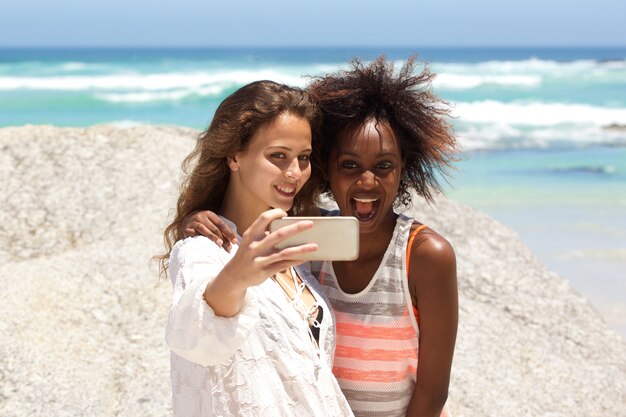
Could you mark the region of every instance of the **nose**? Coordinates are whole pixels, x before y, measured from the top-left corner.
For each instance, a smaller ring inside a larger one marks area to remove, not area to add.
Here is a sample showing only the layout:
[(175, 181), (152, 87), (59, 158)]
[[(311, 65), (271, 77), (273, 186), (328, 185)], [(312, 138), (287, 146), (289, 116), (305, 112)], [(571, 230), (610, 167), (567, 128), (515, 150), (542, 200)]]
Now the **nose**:
[(366, 189), (371, 189), (375, 187), (376, 185), (376, 178), (373, 172), (368, 170), (367, 170), (363, 172), (359, 178), (358, 182), (360, 186)]
[(292, 178), (296, 180), (297, 180), (301, 179), (302, 173), (300, 166), (300, 162), (298, 158), (294, 158), (291, 162), (287, 169), (284, 175), (288, 178)]

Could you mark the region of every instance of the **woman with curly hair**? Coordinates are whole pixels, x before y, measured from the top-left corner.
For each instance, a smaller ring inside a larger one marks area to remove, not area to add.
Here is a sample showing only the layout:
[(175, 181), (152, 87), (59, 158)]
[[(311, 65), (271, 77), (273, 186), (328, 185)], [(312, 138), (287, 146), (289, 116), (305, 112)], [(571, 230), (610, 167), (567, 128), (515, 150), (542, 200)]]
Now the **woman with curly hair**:
[[(200, 136), (195, 149), (182, 165), (194, 167), (182, 186), (175, 219), (165, 230), (166, 254), (161, 257), (163, 269), (168, 270), (174, 288), (165, 338), (171, 350), (171, 378), (174, 415), (182, 417), (219, 416), (271, 416), (350, 417), (352, 413), (331, 371), (334, 331), (330, 309), (320, 294), (319, 285), (307, 270), (293, 267), (302, 262), (293, 260), (296, 255), (316, 250), (316, 244), (307, 244), (280, 250), (275, 249), (277, 243), (298, 232), (312, 227), (312, 222), (300, 222), (272, 233), (265, 232), (272, 219), (285, 216), (287, 210), (305, 206), (315, 195), (306, 185), (311, 173), (312, 133), (318, 122), (318, 110), (305, 91), (267, 81), (260, 81), (245, 86), (234, 92), (220, 104), (208, 129)], [(183, 217), (200, 208), (214, 209), (232, 229), (243, 231), (239, 244), (228, 254), (202, 235), (185, 239), (179, 231)]]
[[(355, 59), (352, 69), (318, 78), (310, 85), (309, 91), (321, 109), (323, 120), (321, 131), (323, 142), (316, 150), (325, 178), (323, 189), (335, 199), (339, 211), (328, 213), (358, 217), (360, 225), (360, 253), (356, 261), (312, 263), (312, 269), (329, 298), (336, 317), (337, 342), (333, 371), (356, 416), (444, 416), (457, 328), (458, 309), (455, 253), (447, 240), (430, 228), (396, 210), (411, 203), (411, 190), (429, 202), (440, 189), (435, 173), (446, 169), (450, 164), (457, 144), (451, 127), (445, 119), (449, 112), (444, 102), (430, 92), (429, 87), (434, 75), (426, 69), (414, 76), (414, 60), (408, 60), (398, 72), (382, 57), (366, 65)], [(186, 234), (208, 233), (210, 214), (201, 212), (190, 215), (182, 224)], [(212, 239), (230, 239), (228, 229), (219, 227)]]

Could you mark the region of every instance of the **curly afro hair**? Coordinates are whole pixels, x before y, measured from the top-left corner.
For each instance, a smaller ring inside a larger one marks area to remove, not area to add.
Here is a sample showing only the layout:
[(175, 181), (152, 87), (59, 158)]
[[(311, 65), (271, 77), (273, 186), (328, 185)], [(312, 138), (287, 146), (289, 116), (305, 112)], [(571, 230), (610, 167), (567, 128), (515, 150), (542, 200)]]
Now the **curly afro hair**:
[[(307, 90), (320, 107), (323, 121), (321, 129), (322, 143), (316, 150), (316, 159), (323, 171), (327, 172), (330, 154), (338, 144), (339, 137), (354, 135), (368, 121), (387, 122), (397, 138), (404, 165), (402, 176), (396, 198), (396, 204), (411, 205), (411, 189), (429, 202), (433, 202), (433, 193), (442, 191), (436, 176), (437, 170), (445, 177), (454, 159), (453, 155), (457, 150), (457, 143), (452, 126), (448, 122), (450, 109), (447, 103), (431, 92), (431, 84), (435, 75), (425, 66), (421, 72), (414, 76), (415, 58), (409, 58), (398, 72), (394, 71), (394, 65), (383, 56), (366, 65), (357, 59), (352, 60), (352, 69), (315, 78)], [(327, 179), (321, 188), (323, 192), (330, 194), (330, 186)]]

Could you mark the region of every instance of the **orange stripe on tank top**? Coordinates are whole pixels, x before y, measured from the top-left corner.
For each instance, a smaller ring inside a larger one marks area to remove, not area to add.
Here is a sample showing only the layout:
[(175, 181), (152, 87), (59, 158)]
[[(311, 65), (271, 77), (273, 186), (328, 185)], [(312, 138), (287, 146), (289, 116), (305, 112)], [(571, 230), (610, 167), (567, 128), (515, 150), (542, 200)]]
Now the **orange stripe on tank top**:
[(336, 323), (336, 331), (338, 335), (344, 336), (359, 337), (367, 339), (403, 340), (408, 340), (415, 337), (415, 331), (412, 326), (398, 327), (385, 327), (369, 325), (362, 325), (347, 323)]
[(408, 367), (404, 370), (400, 371), (362, 371), (340, 367), (333, 367), (333, 374), (339, 379), (355, 381), (378, 382), (399, 382), (405, 379), (407, 375), (416, 375), (417, 369), (413, 367)]
[(336, 345), (335, 357), (340, 357), (361, 360), (386, 361), (396, 361), (399, 359), (404, 360), (408, 358), (417, 360), (417, 353), (415, 349), (399, 350), (368, 349), (364, 349), (339, 345)]

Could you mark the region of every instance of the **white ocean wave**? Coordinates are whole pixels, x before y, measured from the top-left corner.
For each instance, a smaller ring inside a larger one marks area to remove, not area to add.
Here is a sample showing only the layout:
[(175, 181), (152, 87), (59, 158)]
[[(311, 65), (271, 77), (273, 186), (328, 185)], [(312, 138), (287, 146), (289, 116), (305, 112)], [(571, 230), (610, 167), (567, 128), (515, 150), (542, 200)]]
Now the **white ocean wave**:
[(106, 123), (114, 126), (121, 129), (130, 129), (132, 128), (146, 125), (146, 123), (144, 122), (128, 119), (125, 119), (121, 120), (117, 120), (109, 122)]
[(601, 107), (582, 104), (532, 102), (517, 102), (507, 103), (491, 100), (471, 102), (457, 102), (454, 106), (452, 114), (462, 122), (500, 124), (519, 126), (551, 126), (563, 124), (568, 124), (580, 126), (604, 126), (612, 124), (626, 124), (626, 108)]
[[(476, 62), (440, 62), (434, 61), (425, 63), (435, 72), (445, 72), (463, 74), (506, 74), (535, 73), (539, 74), (552, 72), (556, 70), (560, 71), (569, 70), (577, 71), (590, 68), (595, 67), (601, 64), (593, 60), (582, 60), (562, 62), (551, 60), (546, 60), (535, 58), (520, 60), (492, 60)], [(399, 68), (405, 61), (397, 60), (393, 63)], [(422, 66), (422, 62), (418, 62), (418, 71)]]
[(81, 71), (87, 69), (89, 66), (89, 64), (82, 62), (67, 62), (60, 65), (60, 70), (64, 72), (70, 72)]
[(438, 75), (434, 82), (435, 86), (444, 89), (469, 89), (487, 85), (530, 87), (539, 87), (548, 80), (579, 80), (583, 80), (604, 83), (610, 78), (614, 81), (624, 79), (625, 60), (617, 60), (602, 62), (591, 60), (583, 60), (567, 62), (562, 62), (534, 59), (517, 61), (491, 61), (476, 63), (443, 63), (433, 65), (433, 69)]
[(579, 60), (562, 62), (551, 60), (545, 60), (534, 58), (523, 60), (502, 60), (486, 61), (475, 63), (444, 63), (434, 64), (435, 67), (449, 72), (459, 73), (504, 74), (553, 74), (578, 73), (588, 71), (592, 69), (621, 69), (626, 67), (626, 60), (619, 59), (602, 62), (594, 60)]
[[(136, 90), (133, 92), (193, 88), (215, 83), (232, 82), (240, 85), (259, 79), (270, 79), (292, 85), (304, 87), (309, 81), (308, 76), (322, 75), (351, 67), (348, 63), (324, 64), (307, 64), (303, 66), (275, 67), (271, 69), (222, 69), (212, 72), (202, 70), (153, 73), (144, 74), (124, 66), (106, 66), (76, 61), (61, 62), (54, 70), (53, 76), (46, 68), (46, 73), (34, 76), (0, 76), (0, 90), (43, 90), (66, 91), (95, 90)], [(626, 65), (626, 61), (608, 61), (604, 63), (591, 60), (584, 60), (569, 62), (561, 62), (533, 59), (518, 61), (491, 61), (476, 63), (436, 63), (431, 66), (438, 75), (434, 81), (434, 86), (441, 89), (464, 90), (476, 88), (486, 85), (509, 87), (533, 88), (541, 86), (546, 78), (557, 77), (592, 78), (601, 80), (608, 74), (620, 78)], [(98, 75), (71, 75), (74, 71), (96, 70), (117, 72)], [(402, 61), (397, 61), (397, 68), (401, 67)], [(419, 64), (417, 70), (422, 69)]]
[(230, 85), (218, 85), (193, 89), (183, 89), (171, 91), (142, 92), (132, 93), (111, 93), (95, 94), (96, 99), (113, 103), (143, 103), (165, 101), (177, 101), (194, 96), (199, 97), (214, 96), (218, 96), (224, 92)]
[(433, 82), (434, 88), (447, 89), (467, 89), (476, 88), (485, 85), (513, 86), (530, 87), (536, 87), (540, 85), (542, 81), (542, 77), (533, 75), (470, 75), (450, 74), (442, 73), (437, 76)]
[(626, 131), (610, 130), (595, 126), (579, 127), (575, 126), (543, 127), (528, 130), (501, 123), (496, 123), (485, 125), (466, 125), (456, 130), (463, 150), (516, 149), (563, 147), (582, 147), (599, 145), (612, 146), (626, 146)]
[(604, 67), (610, 69), (626, 69), (626, 60), (608, 60), (610, 61), (603, 62), (601, 63), (602, 67)]
[[(523, 74), (523, 70), (521, 74), (511, 71), (497, 71), (496, 68), (488, 68), (492, 65), (488, 63), (470, 64), (456, 64), (437, 64), (429, 65), (437, 75), (433, 82), (434, 87), (440, 89), (458, 89), (462, 90), (475, 88), (485, 85), (533, 87), (539, 86), (542, 81), (541, 75)], [(397, 71), (405, 61), (403, 61), (399, 60), (393, 62)], [(420, 72), (424, 67), (422, 63), (418, 63), (415, 70), (416, 72)], [(347, 69), (348, 67), (342, 67), (340, 69)], [(511, 61), (511, 65), (515, 64)]]
[(606, 128), (612, 125), (626, 125), (626, 108), (612, 108), (575, 104), (553, 103), (505, 103), (494, 101), (482, 101), (480, 102), (459, 102), (453, 106), (454, 123), (462, 145), (466, 150), (485, 149), (572, 147), (599, 145), (626, 146), (626, 129), (614, 128)]
[(273, 70), (237, 70), (233, 71), (205, 72), (180, 72), (151, 74), (129, 73), (110, 75), (86, 76), (19, 77), (11, 76), (0, 76), (0, 90), (40, 90), (63, 91), (106, 90), (129, 90), (135, 93), (146, 91), (161, 91), (179, 89), (200, 89), (204, 87), (227, 84), (243, 85), (257, 80), (266, 79), (291, 85), (304, 87), (308, 81), (300, 76)]

